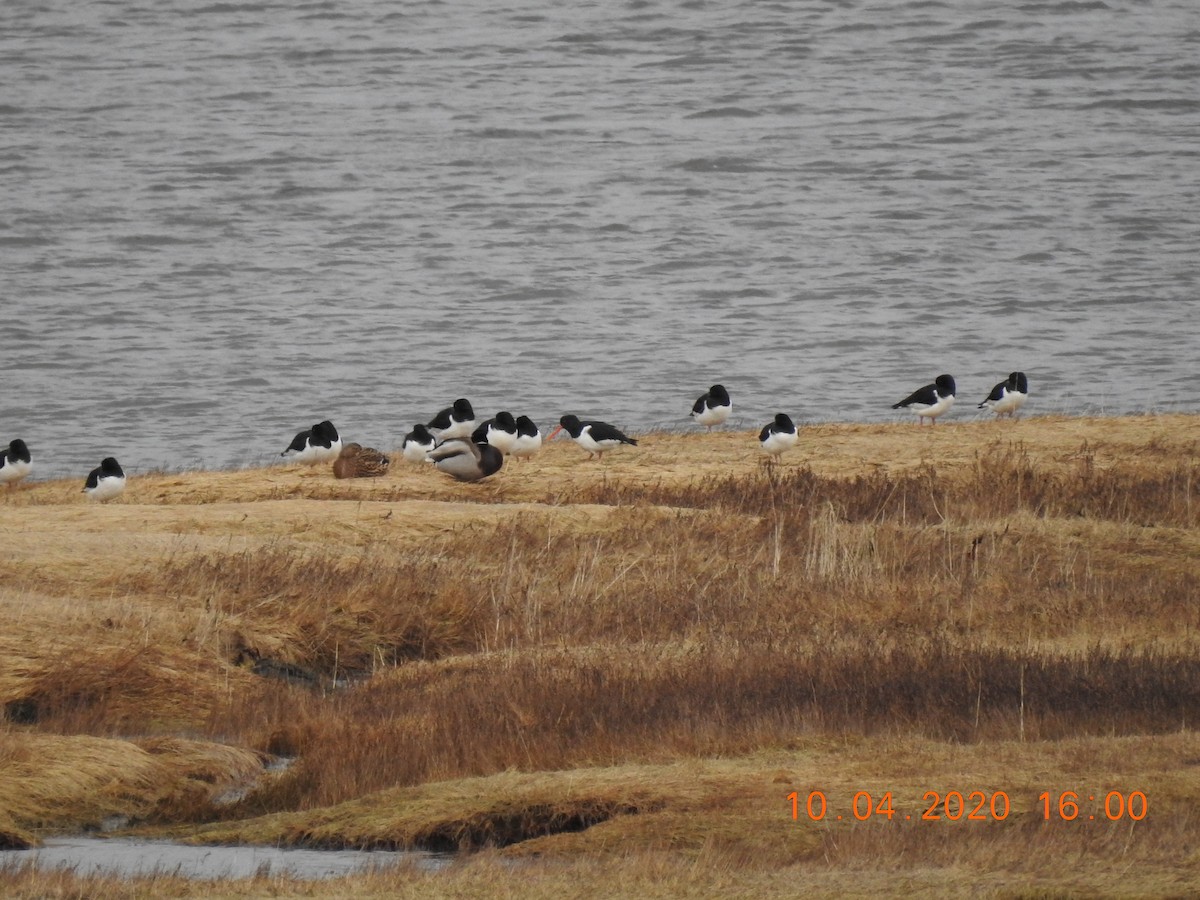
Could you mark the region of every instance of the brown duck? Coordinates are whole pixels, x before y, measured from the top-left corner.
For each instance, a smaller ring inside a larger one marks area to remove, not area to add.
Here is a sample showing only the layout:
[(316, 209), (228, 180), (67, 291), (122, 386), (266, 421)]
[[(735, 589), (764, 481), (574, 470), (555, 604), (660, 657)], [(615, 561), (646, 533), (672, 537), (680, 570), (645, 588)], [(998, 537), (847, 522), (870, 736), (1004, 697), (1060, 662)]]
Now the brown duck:
[(334, 476), (340, 478), (378, 477), (386, 474), (390, 464), (390, 458), (374, 448), (366, 448), (357, 443), (352, 442), (344, 445), (338, 457), (333, 464)]

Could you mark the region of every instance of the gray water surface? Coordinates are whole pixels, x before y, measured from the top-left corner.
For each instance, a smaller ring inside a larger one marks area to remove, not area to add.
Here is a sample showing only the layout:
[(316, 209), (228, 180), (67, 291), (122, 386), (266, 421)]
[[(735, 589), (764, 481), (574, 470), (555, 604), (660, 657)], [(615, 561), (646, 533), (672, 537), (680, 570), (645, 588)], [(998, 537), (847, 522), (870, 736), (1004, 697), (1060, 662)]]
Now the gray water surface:
[(0, 851), (0, 867), (32, 863), (43, 869), (70, 869), (82, 876), (98, 875), (125, 878), (147, 875), (166, 875), (205, 880), (249, 878), (258, 875), (286, 876), (299, 879), (322, 879), (367, 872), (405, 862), (432, 869), (445, 867), (447, 857), (428, 853), (381, 851), (336, 851), (244, 846), (192, 846), (163, 841), (117, 838), (80, 837), (48, 838), (42, 847), (30, 850)]
[(549, 426), (565, 411), (602, 417), (631, 430), (682, 426), (692, 401), (716, 380), (732, 391), (737, 426), (756, 427), (781, 410), (800, 420), (908, 421), (889, 406), (944, 370), (957, 376), (961, 401), (945, 422), (968, 420), (991, 386), (1016, 368), (1030, 374), (1030, 413), (1199, 411), (1200, 7), (1191, 0), (836, 3), (808, 0), (562, 4), (550, 0), (332, 3), (35, 0), (0, 4), (0, 440), (22, 436), (34, 452), (37, 477), (84, 474), (110, 453), (134, 473), (153, 467), (230, 467), (273, 459), (296, 431), (328, 416), (348, 438), (385, 448), (460, 395), (486, 417), (505, 407)]

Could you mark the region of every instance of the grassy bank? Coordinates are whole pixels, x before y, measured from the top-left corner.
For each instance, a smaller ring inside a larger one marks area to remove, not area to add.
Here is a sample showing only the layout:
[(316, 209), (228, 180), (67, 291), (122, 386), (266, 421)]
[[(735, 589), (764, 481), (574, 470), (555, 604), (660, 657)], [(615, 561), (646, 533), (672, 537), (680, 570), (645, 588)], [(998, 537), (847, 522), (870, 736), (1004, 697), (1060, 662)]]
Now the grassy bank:
[[(329, 472), (287, 468), (136, 476), (119, 502), (87, 506), (74, 482), (32, 483), (0, 497), (0, 612), (0, 839), (14, 844), (116, 817), (195, 840), (480, 850), (452, 873), (399, 873), (360, 880), (356, 894), (550, 895), (614, 866), (642, 895), (684, 895), (696, 872), (768, 894), (909, 886), (952, 894), (971, 886), (1170, 894), (1200, 889), (1198, 846), (1200, 658), (1200, 416), (1097, 419), (1055, 417), (934, 427), (818, 425), (779, 466), (763, 466), (752, 434), (655, 434), (599, 465), (563, 442), (479, 485), (459, 485), (427, 467), (398, 465), (386, 478), (337, 482)], [(922, 818), (930, 798), (954, 791), (1009, 795), (1009, 815), (957, 821)], [(1142, 791), (1150, 802), (1146, 818), (1107, 817), (1102, 798)], [(787, 794), (826, 793), (831, 817), (793, 821)], [(9, 872), (5, 893), (56, 891), (59, 877)], [(855, 818), (851, 799), (861, 790), (903, 812)], [(1064, 822), (1057, 804), (1065, 790), (1081, 791), (1082, 817)], [(347, 887), (274, 885), (270, 889), (319, 895)], [(280, 754), (297, 760), (281, 773), (262, 768)], [(264, 885), (228, 884), (229, 895), (252, 895)], [(95, 881), (88, 895), (127, 889)]]

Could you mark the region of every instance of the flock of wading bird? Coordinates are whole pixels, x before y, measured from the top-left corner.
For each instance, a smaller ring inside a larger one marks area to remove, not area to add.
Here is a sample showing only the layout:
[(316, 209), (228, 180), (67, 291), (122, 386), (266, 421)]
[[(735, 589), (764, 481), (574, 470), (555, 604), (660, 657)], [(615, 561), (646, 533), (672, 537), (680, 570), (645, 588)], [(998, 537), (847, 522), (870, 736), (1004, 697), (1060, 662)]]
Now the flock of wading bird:
[[(459, 481), (472, 482), (491, 476), (502, 468), (505, 456), (526, 460), (542, 448), (543, 434), (528, 416), (515, 417), (505, 410), (479, 424), (469, 400), (460, 398), (426, 424), (418, 424), (404, 437), (401, 452), (407, 462), (428, 462)], [(333, 423), (327, 420), (297, 434), (282, 456), (308, 464), (332, 463), (336, 478), (381, 476), (387, 472), (392, 460), (380, 451), (353, 443), (343, 444)], [(607, 421), (583, 420), (568, 413), (544, 440), (550, 440), (563, 430), (592, 458), (600, 458), (609, 450), (638, 443)], [(932, 424), (954, 404), (956, 389), (954, 377), (944, 374), (892, 407), (909, 409), (918, 416), (918, 424), (927, 420)], [(1002, 416), (1014, 416), (1029, 395), (1026, 374), (1016, 371), (996, 386), (979, 406)], [(708, 430), (725, 422), (732, 412), (732, 401), (725, 387), (717, 383), (695, 401), (689, 416)], [(779, 413), (760, 430), (758, 441), (770, 462), (797, 443), (797, 427), (786, 413)]]
[[(526, 460), (542, 448), (543, 434), (527, 416), (515, 417), (506, 410), (478, 424), (469, 400), (459, 399), (424, 424), (419, 424), (404, 437), (401, 453), (406, 462), (432, 463), (437, 469), (464, 483), (482, 480), (501, 470), (506, 456)], [(336, 478), (372, 477), (386, 474), (392, 461), (386, 453), (353, 442), (344, 444), (335, 426), (328, 419), (298, 433), (281, 455), (293, 462), (315, 465), (331, 463)], [(601, 458), (606, 451), (638, 442), (611, 424), (567, 414), (544, 440), (551, 440), (564, 429), (591, 458)], [(918, 425), (927, 420), (932, 424), (955, 404), (956, 384), (952, 375), (943, 374), (891, 407), (908, 409), (918, 416)], [(1012, 372), (1006, 380), (996, 385), (979, 407), (1001, 416), (1015, 416), (1028, 397), (1028, 383), (1024, 372)], [(110, 455), (88, 474), (83, 490), (92, 500), (103, 501), (122, 494), (127, 479), (118, 461)], [(725, 422), (732, 412), (732, 401), (725, 387), (717, 383), (695, 401), (689, 416), (708, 430)], [(788, 415), (780, 412), (759, 431), (759, 444), (771, 462), (797, 443), (797, 427)], [(0, 483), (12, 488), (30, 473), (33, 461), (25, 441), (14, 438), (0, 457)]]

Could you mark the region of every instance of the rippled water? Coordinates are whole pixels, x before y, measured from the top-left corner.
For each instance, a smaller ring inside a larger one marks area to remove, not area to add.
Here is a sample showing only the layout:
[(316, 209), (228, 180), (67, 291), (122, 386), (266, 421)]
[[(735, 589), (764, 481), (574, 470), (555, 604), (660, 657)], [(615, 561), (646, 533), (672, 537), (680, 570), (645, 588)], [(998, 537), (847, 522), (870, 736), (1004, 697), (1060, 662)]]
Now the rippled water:
[(968, 419), (992, 385), (1015, 368), (1030, 374), (1030, 412), (1200, 411), (1197, 250), (1200, 242), (1200, 10), (1192, 0), (1085, 2), (552, 2), (350, 3), (16, 0), (0, 4), (0, 438), (25, 437), (41, 474), (82, 474), (112, 452), (134, 473), (153, 467), (248, 465), (275, 457), (296, 430), (329, 416), (348, 438), (384, 447), (460, 395), (486, 416), (506, 407), (547, 424), (569, 410), (633, 428), (681, 426), (692, 401), (715, 380), (730, 387), (738, 425), (757, 426), (779, 409), (803, 420), (898, 421), (889, 405), (944, 370), (957, 375), (961, 402), (948, 421)]

